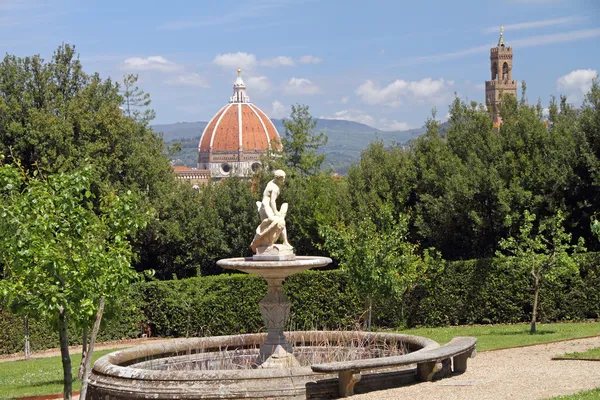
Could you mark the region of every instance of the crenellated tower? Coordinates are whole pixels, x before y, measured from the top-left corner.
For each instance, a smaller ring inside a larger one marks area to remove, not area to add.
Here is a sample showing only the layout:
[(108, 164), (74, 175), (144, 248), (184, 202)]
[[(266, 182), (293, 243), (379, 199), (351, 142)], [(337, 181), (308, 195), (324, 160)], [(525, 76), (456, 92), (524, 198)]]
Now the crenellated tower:
[(517, 85), (512, 76), (512, 71), (513, 55), (511, 47), (506, 47), (504, 42), (503, 35), (504, 28), (502, 26), (499, 40), (497, 46), (490, 49), (491, 80), (486, 82), (486, 104), (488, 108), (492, 110), (493, 114), (494, 127), (497, 128), (502, 124), (502, 119), (499, 113), (500, 100), (501, 94), (513, 94), (516, 98)]

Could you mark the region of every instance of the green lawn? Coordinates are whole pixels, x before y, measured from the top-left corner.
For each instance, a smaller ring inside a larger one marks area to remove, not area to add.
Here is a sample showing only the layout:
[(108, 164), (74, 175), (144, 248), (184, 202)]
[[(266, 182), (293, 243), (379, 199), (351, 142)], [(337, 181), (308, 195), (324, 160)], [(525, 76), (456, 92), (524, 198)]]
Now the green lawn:
[[(63, 379), (62, 366), (60, 357), (49, 357), (36, 359), (17, 361), (0, 362), (0, 399), (9, 399), (21, 397), (33, 396), (62, 393), (63, 389)], [(81, 353), (71, 355), (73, 370), (73, 376), (76, 378), (81, 358)], [(93, 355), (94, 362), (99, 357), (115, 350), (116, 349), (108, 350), (95, 351)], [(80, 385), (79, 380), (73, 383), (73, 391), (79, 391)]]
[(594, 348), (584, 352), (567, 353), (565, 354), (559, 355), (555, 358), (567, 358), (588, 359), (596, 359), (600, 360), (600, 348)]
[(549, 400), (595, 400), (600, 399), (600, 388), (592, 390), (582, 392), (571, 395), (561, 396), (555, 397)]
[(420, 328), (401, 331), (401, 333), (422, 336), (433, 339), (441, 344), (445, 344), (455, 336), (473, 336), (478, 338), (477, 349), (479, 351), (505, 348), (533, 344), (537, 344), (567, 339), (596, 335), (600, 335), (600, 322), (587, 322), (582, 323), (571, 323), (537, 324), (537, 334), (529, 334), (529, 324), (500, 325), (461, 326), (437, 328)]

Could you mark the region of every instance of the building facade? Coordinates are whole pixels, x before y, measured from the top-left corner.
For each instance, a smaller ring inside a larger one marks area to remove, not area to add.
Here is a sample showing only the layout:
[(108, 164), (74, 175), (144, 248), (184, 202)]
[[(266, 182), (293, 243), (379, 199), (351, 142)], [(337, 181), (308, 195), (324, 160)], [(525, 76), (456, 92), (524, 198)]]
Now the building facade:
[(501, 95), (506, 94), (510, 94), (516, 96), (517, 88), (517, 84), (512, 75), (513, 63), (513, 52), (511, 47), (505, 46), (503, 35), (503, 29), (502, 27), (497, 47), (490, 48), (490, 58), (491, 80), (485, 82), (485, 86), (486, 104), (488, 108), (493, 114), (494, 127), (497, 128), (502, 124), (502, 119), (499, 111), (500, 105)]

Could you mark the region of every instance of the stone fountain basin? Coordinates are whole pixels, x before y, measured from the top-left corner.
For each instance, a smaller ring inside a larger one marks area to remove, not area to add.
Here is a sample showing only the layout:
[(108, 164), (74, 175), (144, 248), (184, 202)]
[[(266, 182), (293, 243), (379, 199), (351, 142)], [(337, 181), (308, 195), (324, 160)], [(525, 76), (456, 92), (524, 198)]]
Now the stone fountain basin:
[[(164, 359), (168, 357), (180, 358), (184, 355), (205, 352), (216, 352), (222, 349), (238, 350), (242, 353), (248, 353), (250, 349), (255, 348), (265, 340), (265, 334), (249, 334), (243, 335), (180, 339), (130, 348), (105, 355), (96, 361), (91, 374), (87, 399), (96, 400), (155, 399), (243, 399), (282, 398), (324, 398), (336, 396), (338, 388), (337, 375), (314, 373), (309, 366), (293, 368), (271, 369), (191, 370), (160, 370), (147, 369), (149, 360), (155, 360), (156, 364), (164, 363)], [(439, 347), (438, 343), (426, 338), (410, 335), (383, 333), (340, 331), (305, 331), (285, 333), (289, 342), (297, 346), (303, 346), (307, 343), (328, 343), (336, 345), (340, 343), (350, 343), (354, 340), (371, 340), (383, 343), (404, 343), (409, 352), (425, 351)], [(386, 376), (386, 372), (370, 375), (365, 375), (359, 385), (369, 385), (369, 379), (381, 380), (381, 376)]]

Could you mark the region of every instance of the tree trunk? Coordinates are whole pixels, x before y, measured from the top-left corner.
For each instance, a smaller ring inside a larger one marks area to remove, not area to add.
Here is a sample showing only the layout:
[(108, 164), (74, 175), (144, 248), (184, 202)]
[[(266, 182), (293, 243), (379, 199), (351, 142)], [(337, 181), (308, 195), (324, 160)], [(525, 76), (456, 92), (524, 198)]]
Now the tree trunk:
[(81, 381), (83, 377), (85, 367), (85, 363), (86, 355), (88, 351), (88, 327), (85, 327), (83, 332), (82, 343), (82, 352), (80, 365), (78, 375), (78, 379)]
[(539, 292), (540, 290), (539, 278), (535, 277), (535, 289), (534, 300), (532, 316), (530, 331), (530, 333), (536, 333), (536, 322), (538, 303)]
[(371, 329), (372, 315), (372, 298), (370, 297), (369, 296), (367, 300), (368, 314), (367, 327), (367, 331), (370, 331)]
[(28, 325), (28, 318), (26, 315), (24, 319), (25, 337), (25, 349), (24, 347), (26, 361), (30, 359), (30, 343)]
[(61, 309), (59, 316), (59, 331), (60, 343), (61, 357), (63, 369), (63, 380), (64, 386), (63, 395), (65, 400), (72, 400), (72, 369), (71, 360), (69, 352), (69, 345), (67, 329), (67, 323), (66, 310)]
[(92, 331), (90, 340), (89, 349), (86, 355), (81, 389), (80, 392), (80, 399), (85, 400), (86, 398), (88, 383), (92, 357), (97, 334), (99, 330), (104, 308), (105, 298), (103, 295), (100, 300), (95, 322)]

